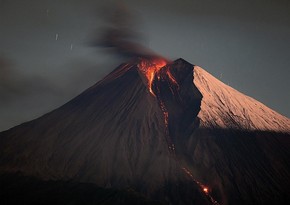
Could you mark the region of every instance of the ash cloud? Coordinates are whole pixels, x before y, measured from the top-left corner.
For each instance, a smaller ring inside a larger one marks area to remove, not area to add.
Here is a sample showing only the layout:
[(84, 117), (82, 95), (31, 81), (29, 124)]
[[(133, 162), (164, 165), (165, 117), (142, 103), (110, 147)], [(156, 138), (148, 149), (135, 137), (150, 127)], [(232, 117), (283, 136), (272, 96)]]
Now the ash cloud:
[(112, 8), (108, 9), (113, 12), (102, 16), (105, 25), (97, 31), (95, 35), (99, 37), (93, 41), (92, 45), (98, 47), (107, 48), (118, 57), (125, 61), (129, 59), (140, 57), (144, 57), (148, 58), (160, 56), (156, 53), (147, 47), (143, 45), (142, 40), (144, 40), (144, 35), (138, 31), (138, 28), (141, 24), (140, 15), (137, 15), (137, 13), (130, 9), (124, 4), (117, 4), (116, 8)]

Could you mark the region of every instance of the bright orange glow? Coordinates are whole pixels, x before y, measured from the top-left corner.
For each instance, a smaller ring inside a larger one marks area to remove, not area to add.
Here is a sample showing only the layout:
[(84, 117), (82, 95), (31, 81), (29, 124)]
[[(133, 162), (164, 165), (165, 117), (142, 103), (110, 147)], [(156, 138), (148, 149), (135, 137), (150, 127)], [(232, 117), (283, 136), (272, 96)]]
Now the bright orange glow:
[(219, 205), (219, 204), (210, 194), (209, 188), (208, 187), (204, 185), (200, 182), (195, 179), (193, 175), (190, 171), (190, 170), (184, 167), (181, 167), (181, 168), (184, 172), (187, 175), (197, 184), (204, 193), (210, 200), (213, 205)]
[(168, 148), (171, 154), (175, 155), (175, 147), (170, 137), (169, 130), (168, 125), (169, 127), (169, 114), (165, 106), (163, 101), (160, 101), (160, 107), (162, 111), (164, 116), (165, 132), (165, 136), (168, 146)]
[[(176, 157), (175, 148), (175, 146), (170, 135), (169, 130), (169, 113), (162, 99), (163, 98), (159, 96), (160, 92), (159, 88), (157, 86), (156, 89), (157, 92), (156, 95), (152, 89), (152, 86), (155, 75), (156, 76), (158, 80), (164, 80), (164, 78), (159, 71), (163, 68), (164, 68), (165, 73), (168, 77), (168, 80), (172, 82), (173, 83), (169, 83), (169, 87), (173, 95), (174, 95), (174, 88), (171, 86), (173, 85), (177, 86), (177, 90), (179, 87), (178, 83), (172, 74), (169, 69), (169, 67), (165, 67), (167, 63), (166, 59), (160, 58), (155, 58), (153, 59), (141, 59), (140, 64), (139, 62), (138, 67), (141, 72), (146, 78), (147, 79), (148, 89), (151, 94), (158, 99), (161, 110), (163, 112), (165, 129), (165, 137), (168, 147), (169, 152), (175, 157)], [(188, 168), (184, 168), (186, 167), (181, 166), (181, 168), (187, 176), (191, 178), (194, 183), (198, 185), (200, 189), (210, 200), (213, 205), (219, 205), (219, 204), (210, 194), (209, 188), (207, 187), (197, 180), (195, 178)]]
[[(152, 89), (153, 82), (155, 75), (159, 81), (167, 81), (168, 85), (173, 95), (178, 94), (175, 89), (179, 89), (178, 83), (170, 71), (168, 66), (166, 66), (167, 62), (161, 58), (150, 59), (142, 59), (138, 65), (139, 69), (146, 78), (147, 79), (148, 87), (149, 92), (155, 97), (156, 97), (159, 103), (160, 108), (163, 113), (164, 118), (165, 132), (165, 137), (167, 144), (169, 152), (176, 158), (175, 145), (169, 131), (169, 113), (163, 100), (160, 94), (160, 90), (158, 86), (156, 88), (156, 95)], [(190, 170), (184, 167), (180, 164), (181, 168), (186, 175), (193, 181), (210, 201), (214, 205), (220, 205), (210, 194), (210, 189), (197, 180), (191, 172)], [(162, 68), (165, 69), (163, 73), (159, 72)], [(164, 77), (165, 74), (168, 78)], [(172, 81), (170, 83), (168, 81)]]
[(170, 71), (169, 72), (169, 68), (166, 73), (167, 73), (168, 76), (172, 83), (173, 83), (178, 86), (178, 84), (174, 77), (172, 75)]
[(209, 193), (207, 192), (209, 191), (207, 187), (204, 187), (203, 190), (205, 193)]
[(152, 89), (152, 85), (154, 78), (155, 74), (163, 67), (167, 64), (166, 60), (162, 58), (156, 58), (151, 60), (143, 59), (142, 59), (138, 66), (142, 73), (144, 73), (148, 81), (148, 88), (150, 93), (154, 96), (156, 96), (155, 95)]

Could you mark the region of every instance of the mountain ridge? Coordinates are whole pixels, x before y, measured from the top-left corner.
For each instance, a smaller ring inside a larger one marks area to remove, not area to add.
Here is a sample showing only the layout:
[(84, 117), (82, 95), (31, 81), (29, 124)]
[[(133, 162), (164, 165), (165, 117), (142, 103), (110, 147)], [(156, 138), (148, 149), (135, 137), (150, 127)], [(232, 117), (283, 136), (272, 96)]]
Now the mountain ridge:
[[(201, 92), (204, 99), (202, 105), (204, 112), (199, 115), (200, 118), (203, 118), (204, 126), (206, 126), (207, 122), (212, 121), (216, 122), (216, 124), (210, 126), (216, 126), (222, 128), (230, 127), (229, 123), (226, 122), (226, 117), (233, 118), (231, 117), (235, 117), (238, 119), (231, 119), (230, 123), (241, 124), (245, 123), (245, 129), (281, 131), (286, 132), (290, 132), (290, 119), (274, 111), (270, 108), (259, 102), (253, 98), (246, 95), (223, 83), (215, 78), (210, 74), (197, 65), (194, 69), (196, 78), (195, 79), (195, 83)], [(225, 116), (220, 113), (223, 112), (230, 113), (230, 116)], [(205, 112), (209, 110), (214, 111), (211, 113)], [(236, 104), (236, 108), (232, 106)], [(219, 118), (218, 122), (215, 118)]]

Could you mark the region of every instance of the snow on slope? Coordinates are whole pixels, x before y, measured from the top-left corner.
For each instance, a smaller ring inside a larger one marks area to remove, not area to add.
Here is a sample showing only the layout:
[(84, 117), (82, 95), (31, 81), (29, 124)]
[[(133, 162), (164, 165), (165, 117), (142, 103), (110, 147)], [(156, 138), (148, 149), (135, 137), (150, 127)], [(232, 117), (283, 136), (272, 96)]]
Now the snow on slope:
[(267, 130), (283, 132), (290, 132), (290, 119), (287, 118), (269, 108), (263, 104), (252, 98), (243, 94), (220, 81), (207, 72), (199, 66), (194, 66), (194, 83), (201, 93), (202, 93), (203, 97), (201, 104), (201, 110), (198, 115), (201, 121), (200, 125), (201, 127), (226, 128), (254, 130), (258, 129), (259, 130), (267, 131)]

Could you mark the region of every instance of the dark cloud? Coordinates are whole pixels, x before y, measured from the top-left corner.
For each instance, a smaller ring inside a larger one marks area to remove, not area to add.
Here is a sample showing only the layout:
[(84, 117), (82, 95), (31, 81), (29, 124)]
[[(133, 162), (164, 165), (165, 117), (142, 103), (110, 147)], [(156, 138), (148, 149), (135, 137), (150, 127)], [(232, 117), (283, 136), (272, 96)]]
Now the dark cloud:
[(134, 58), (141, 57), (146, 57), (148, 58), (156, 56), (160, 56), (152, 50), (144, 45), (141, 41), (145, 38), (139, 30), (138, 32), (138, 27), (142, 27), (142, 22), (137, 12), (129, 8), (125, 3), (119, 3), (115, 6), (111, 5), (111, 8), (109, 8), (107, 13), (103, 14), (104, 26), (98, 29), (96, 33), (97, 38), (93, 41), (92, 45), (98, 47), (109, 48), (112, 52), (118, 56), (124, 61)]

